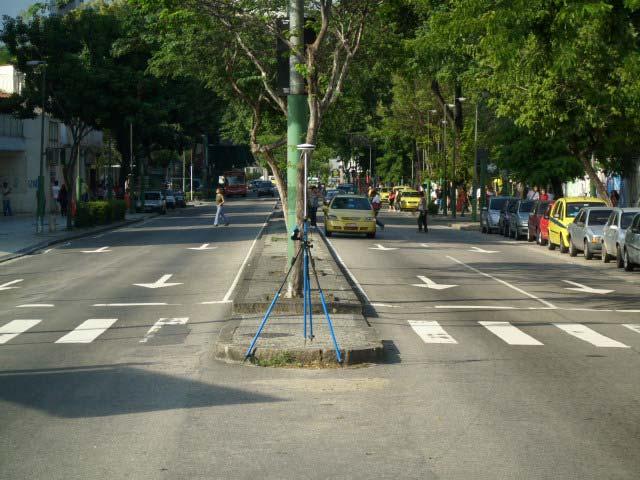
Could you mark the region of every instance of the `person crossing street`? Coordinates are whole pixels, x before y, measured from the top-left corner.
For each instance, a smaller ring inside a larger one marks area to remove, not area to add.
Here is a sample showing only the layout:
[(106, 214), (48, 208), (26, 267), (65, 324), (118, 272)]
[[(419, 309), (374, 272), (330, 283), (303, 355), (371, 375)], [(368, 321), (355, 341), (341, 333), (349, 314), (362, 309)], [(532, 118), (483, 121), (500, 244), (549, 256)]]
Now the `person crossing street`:
[(427, 200), (425, 196), (424, 191), (420, 191), (419, 196), (420, 194), (420, 199), (418, 207), (419, 215), (417, 220), (418, 224), (418, 232), (424, 231), (424, 233), (428, 233), (427, 216)]
[(224, 212), (224, 205), (225, 201), (223, 191), (221, 188), (217, 188), (216, 193), (216, 200), (215, 198), (216, 206), (216, 212), (214, 224), (215, 227), (218, 227), (220, 220), (224, 221), (225, 226), (229, 226), (229, 221), (227, 217)]

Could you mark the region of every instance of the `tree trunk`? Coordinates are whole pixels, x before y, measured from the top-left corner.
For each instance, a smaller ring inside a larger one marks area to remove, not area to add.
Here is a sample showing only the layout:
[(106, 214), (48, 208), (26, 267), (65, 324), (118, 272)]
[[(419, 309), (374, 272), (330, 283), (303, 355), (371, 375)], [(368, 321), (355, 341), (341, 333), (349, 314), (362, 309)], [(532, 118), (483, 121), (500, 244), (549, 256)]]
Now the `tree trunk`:
[(608, 205), (611, 205), (607, 190), (605, 185), (600, 179), (597, 175), (597, 173), (591, 162), (592, 161), (592, 157), (589, 153), (585, 152), (581, 152), (579, 157), (588, 176), (591, 181), (595, 184), (597, 192), (599, 197), (607, 202)]
[(67, 192), (67, 201), (66, 224), (67, 230), (71, 230), (73, 227), (73, 213), (72, 202), (75, 197), (76, 180), (75, 177), (76, 165), (79, 145), (74, 141), (71, 149), (70, 158), (62, 170)]
[[(275, 157), (272, 151), (266, 149), (263, 154), (272, 174), (274, 177), (281, 201), (281, 207), (284, 215), (285, 225), (288, 218), (287, 215), (287, 192), (282, 175), (277, 165)], [(293, 226), (286, 225), (287, 232), (293, 231)]]

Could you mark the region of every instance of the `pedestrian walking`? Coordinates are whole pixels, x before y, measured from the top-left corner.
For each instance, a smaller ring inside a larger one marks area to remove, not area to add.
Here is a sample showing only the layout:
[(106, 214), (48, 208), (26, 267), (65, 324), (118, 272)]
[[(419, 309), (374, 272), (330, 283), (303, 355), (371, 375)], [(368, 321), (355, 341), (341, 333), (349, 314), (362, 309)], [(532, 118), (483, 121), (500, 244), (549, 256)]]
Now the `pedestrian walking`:
[(419, 213), (417, 223), (418, 221), (418, 232), (424, 231), (424, 233), (428, 233), (427, 216), (428, 213), (427, 200), (422, 190), (419, 194), (420, 195), (420, 199), (418, 207), (418, 211)]
[(611, 191), (610, 198), (611, 204), (613, 207), (617, 207), (620, 197), (617, 191), (615, 189)]
[(317, 212), (319, 205), (319, 195), (318, 190), (315, 185), (310, 188), (310, 193), (308, 197), (308, 202), (309, 218), (311, 226), (317, 226)]
[(66, 184), (63, 184), (60, 188), (60, 190), (58, 196), (59, 201), (60, 205), (61, 214), (62, 216), (66, 216), (67, 212), (68, 198), (68, 193), (67, 189)]
[(378, 225), (383, 231), (385, 227), (383, 223), (378, 219), (378, 215), (381, 208), (382, 202), (381, 198), (376, 189), (372, 189), (370, 193), (371, 202), (374, 213), (374, 216), (377, 227)]
[(6, 181), (3, 183), (2, 194), (3, 216), (12, 216), (11, 201), (11, 196), (12, 190)]
[(214, 224), (215, 227), (219, 226), (219, 221), (223, 219), (225, 226), (229, 225), (228, 217), (224, 213), (224, 205), (225, 201), (222, 188), (217, 188), (216, 193), (216, 200), (215, 198), (216, 206), (216, 212)]
[(52, 206), (53, 213), (57, 213), (57, 209), (59, 201), (60, 189), (59, 183), (56, 179), (51, 187), (52, 193), (52, 197), (53, 201)]
[(393, 211), (394, 209), (394, 205), (396, 194), (397, 194), (395, 189), (392, 189), (390, 193), (388, 198), (389, 204), (389, 211)]
[(397, 192), (394, 201), (394, 207), (395, 211), (400, 212), (401, 212), (401, 200), (402, 192), (398, 191)]

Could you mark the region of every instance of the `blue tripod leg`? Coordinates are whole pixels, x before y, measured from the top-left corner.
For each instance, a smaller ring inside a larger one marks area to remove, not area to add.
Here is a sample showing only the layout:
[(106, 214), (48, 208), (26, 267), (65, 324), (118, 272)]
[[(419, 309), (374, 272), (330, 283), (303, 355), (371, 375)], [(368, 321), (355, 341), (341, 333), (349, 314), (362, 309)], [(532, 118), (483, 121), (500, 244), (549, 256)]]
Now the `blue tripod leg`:
[(330, 334), (334, 347), (336, 354), (337, 361), (342, 364), (342, 359), (339, 345), (336, 338), (333, 323), (330, 314), (329, 314), (323, 290), (322, 290), (314, 263), (312, 260), (313, 271), (318, 289), (323, 310), (329, 328)]
[(308, 278), (308, 274), (307, 267), (308, 269), (307, 256), (307, 250), (303, 245), (304, 250), (303, 255), (303, 318), (304, 322), (303, 333), (303, 338), (307, 338), (307, 300)]
[(310, 333), (309, 338), (312, 339), (314, 338), (313, 327), (313, 314), (311, 292), (311, 283), (309, 267), (309, 256), (307, 256), (306, 279), (307, 283), (306, 300), (305, 300), (308, 304), (308, 309), (309, 323)]

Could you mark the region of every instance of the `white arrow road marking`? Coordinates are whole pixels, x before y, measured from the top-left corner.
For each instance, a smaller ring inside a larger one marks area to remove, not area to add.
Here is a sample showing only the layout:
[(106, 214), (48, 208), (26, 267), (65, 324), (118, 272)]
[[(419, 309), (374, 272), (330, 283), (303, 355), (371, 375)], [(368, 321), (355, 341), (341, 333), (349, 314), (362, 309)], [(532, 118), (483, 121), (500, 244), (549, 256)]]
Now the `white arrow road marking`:
[(52, 251), (52, 249), (48, 249), (44, 251), (43, 254), (47, 254)]
[(109, 248), (108, 246), (104, 246), (94, 250), (83, 250), (82, 253), (90, 254), (91, 253), (104, 253), (112, 251), (107, 249)]
[(174, 274), (165, 274), (159, 279), (153, 283), (137, 283), (132, 285), (134, 285), (152, 289), (162, 288), (179, 285), (183, 283), (166, 283), (172, 276)]
[(207, 243), (204, 243), (206, 244), (203, 244), (199, 247), (188, 247), (188, 249), (192, 250), (196, 250), (200, 251), (205, 250), (210, 250), (218, 248), (216, 246), (210, 247), (208, 246), (211, 244)]
[(41, 320), (37, 319), (33, 319), (29, 320), (14, 320), (0, 328), (0, 344), (3, 344), (41, 322)]
[(400, 306), (388, 304), (382, 303), (371, 303), (371, 306), (376, 307), (393, 308), (397, 308)]
[(430, 245), (425, 243), (421, 243), (421, 246), (424, 248), (430, 248)]
[(562, 281), (568, 284), (576, 286), (574, 287), (565, 287), (565, 289), (579, 292), (599, 294), (606, 294), (614, 292), (616, 290), (600, 289), (593, 288), (573, 281), (564, 280)]
[(542, 345), (544, 344), (527, 334), (508, 322), (494, 321), (481, 321), (478, 323), (510, 345)]
[(562, 324), (556, 323), (554, 325), (569, 334), (575, 337), (599, 347), (630, 348), (629, 346), (605, 336), (597, 332), (582, 324)]
[(14, 280), (1, 285), (0, 286), (0, 291), (5, 290), (20, 288), (21, 287), (14, 286), (10, 286), (23, 281), (25, 280), (21, 279), (16, 279), (18, 280)]
[(384, 247), (383, 245), (379, 244), (373, 244), (377, 246), (373, 247), (369, 247), (369, 249), (374, 250), (386, 251), (397, 250), (397, 248), (393, 247)]
[(623, 324), (623, 326), (637, 333), (640, 333), (640, 324)]
[(412, 284), (412, 286), (433, 289), (438, 290), (442, 290), (459, 286), (457, 285), (452, 285), (438, 284), (426, 277), (422, 276), (417, 276), (420, 280), (424, 282), (423, 284)]
[(165, 325), (184, 325), (188, 322), (189, 318), (187, 317), (182, 317), (178, 318), (160, 318), (148, 331), (145, 335), (138, 343), (145, 343), (149, 340), (154, 337), (157, 332)]
[(408, 322), (417, 335), (426, 343), (453, 344), (457, 344), (457, 341), (452, 337), (439, 325), (437, 321), (423, 321), (419, 320), (417, 321), (409, 320)]
[(485, 250), (478, 247), (471, 247), (470, 252), (479, 253), (485, 253), (489, 254), (494, 253), (499, 253), (499, 251)]
[(55, 343), (90, 343), (107, 330), (112, 325), (118, 320), (116, 319), (88, 319), (73, 330), (56, 341)]

